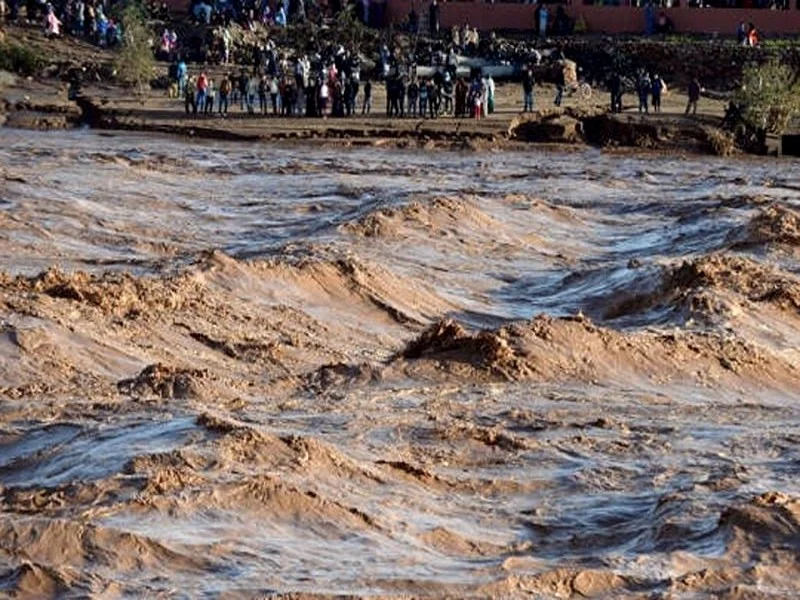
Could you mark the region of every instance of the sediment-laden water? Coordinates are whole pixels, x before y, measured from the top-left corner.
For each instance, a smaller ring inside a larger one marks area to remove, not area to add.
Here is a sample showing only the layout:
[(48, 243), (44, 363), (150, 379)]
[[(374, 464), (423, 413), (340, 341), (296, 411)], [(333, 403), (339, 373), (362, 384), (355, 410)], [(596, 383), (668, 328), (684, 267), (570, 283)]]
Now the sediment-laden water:
[(54, 135), (0, 130), (0, 593), (30, 597), (218, 597), (532, 597), (790, 598), (798, 593), (800, 542), (800, 163), (613, 154), (587, 150), (571, 153), (466, 153), (249, 145), (77, 132)]

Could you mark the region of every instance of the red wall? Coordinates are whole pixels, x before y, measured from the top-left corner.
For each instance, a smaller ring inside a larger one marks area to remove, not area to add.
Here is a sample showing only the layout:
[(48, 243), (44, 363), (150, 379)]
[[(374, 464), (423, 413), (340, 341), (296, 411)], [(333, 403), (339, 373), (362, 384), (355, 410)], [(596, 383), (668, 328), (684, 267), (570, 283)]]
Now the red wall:
[[(721, 35), (735, 35), (738, 24), (742, 21), (754, 23), (759, 30), (766, 34), (800, 34), (800, 10), (781, 11), (745, 9), (702, 9), (681, 7), (664, 10), (675, 26), (676, 32), (699, 33), (717, 33)], [(504, 29), (517, 30), (532, 29), (536, 5), (509, 3), (490, 4), (480, 1), (468, 2), (449, 2), (440, 4), (442, 29), (466, 23), (481, 30)], [(602, 33), (642, 33), (644, 29), (644, 10), (635, 7), (593, 6), (578, 5), (566, 6), (567, 13), (573, 18), (583, 17), (589, 32)], [(412, 4), (411, 0), (387, 0), (387, 22), (398, 23), (406, 20)], [(423, 30), (427, 29), (426, 15), (428, 2), (415, 2), (416, 9), (421, 14), (420, 23)], [(551, 22), (555, 11), (553, 7), (551, 11)]]

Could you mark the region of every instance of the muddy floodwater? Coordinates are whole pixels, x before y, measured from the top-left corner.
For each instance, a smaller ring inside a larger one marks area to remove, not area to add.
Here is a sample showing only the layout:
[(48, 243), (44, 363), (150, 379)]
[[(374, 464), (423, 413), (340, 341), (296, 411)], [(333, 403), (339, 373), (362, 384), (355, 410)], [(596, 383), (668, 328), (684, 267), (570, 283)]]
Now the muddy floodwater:
[(794, 598), (800, 589), (800, 162), (620, 155), (585, 149), (570, 153), (467, 153), (236, 144), (81, 131), (53, 134), (0, 130), (0, 595), (17, 597), (566, 598)]

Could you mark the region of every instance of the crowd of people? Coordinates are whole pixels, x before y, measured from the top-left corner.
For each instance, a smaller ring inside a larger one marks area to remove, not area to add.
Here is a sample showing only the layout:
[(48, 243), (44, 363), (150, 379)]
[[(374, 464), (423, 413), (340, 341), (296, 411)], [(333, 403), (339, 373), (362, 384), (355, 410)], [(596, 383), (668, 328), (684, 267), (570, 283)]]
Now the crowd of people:
[[(638, 112), (648, 114), (651, 108), (654, 113), (661, 113), (662, 98), (667, 92), (667, 84), (658, 73), (649, 73), (645, 70), (640, 70), (638, 77), (635, 82), (635, 90), (638, 100)], [(608, 88), (610, 96), (610, 109), (612, 113), (618, 113), (624, 111), (623, 100), (626, 84), (618, 72), (613, 72), (608, 82)], [(696, 115), (698, 105), (703, 89), (698, 79), (693, 77), (687, 89), (687, 105), (684, 112), (685, 115)]]
[(331, 0), (326, 2), (294, 0), (191, 0), (188, 13), (196, 23), (214, 26), (229, 26), (234, 22), (245, 28), (252, 28), (257, 24), (284, 27), (291, 23), (299, 23), (309, 20), (317, 22), (326, 15), (336, 15), (350, 2), (353, 6), (357, 18), (365, 24), (380, 25), (378, 9), (383, 8), (383, 4), (373, 3), (369, 0)]
[(54, 0), (50, 2), (42, 2), (38, 0), (6, 0), (8, 17), (12, 21), (19, 21), (23, 10), (27, 23), (42, 23), (47, 37), (58, 37), (68, 35), (84, 39), (100, 47), (114, 47), (122, 42), (122, 26), (110, 13), (108, 3), (101, 0)]
[(237, 106), (241, 112), (251, 115), (298, 117), (354, 116), (360, 109), (364, 115), (371, 111), (371, 82), (366, 81), (361, 92), (361, 85), (356, 77), (332, 75), (318, 79), (304, 76), (300, 80), (287, 76), (252, 75), (244, 68), (239, 73), (224, 74), (219, 82), (212, 80), (205, 72), (187, 78), (183, 86), (183, 97), (186, 115), (209, 114), (227, 115), (229, 110)]
[(455, 77), (449, 70), (436, 70), (432, 77), (426, 78), (395, 76), (386, 79), (387, 117), (403, 117), (436, 118), (443, 115), (451, 115), (457, 118), (471, 117), (475, 119), (486, 117), (495, 111), (496, 84), (491, 74), (485, 75), (475, 70), (470, 77)]
[(212, 81), (204, 72), (191, 76), (184, 60), (178, 60), (171, 65), (170, 74), (176, 95), (184, 99), (186, 114), (211, 113), (226, 115), (230, 107), (238, 105), (241, 111), (250, 114), (294, 116), (351, 116), (357, 112), (358, 92), (362, 92), (362, 111), (368, 112), (371, 101), (371, 82), (365, 82), (362, 91), (360, 61), (357, 55), (340, 47), (333, 53), (291, 56), (278, 52), (274, 44), (268, 43), (260, 46), (251, 68), (241, 67), (238, 73), (230, 72), (224, 75), (219, 82)]
[[(373, 83), (368, 77), (362, 82), (358, 68), (350, 61), (343, 60), (321, 65), (304, 55), (290, 60), (281, 56), (276, 69), (252, 70), (244, 68), (223, 75), (219, 81), (215, 81), (204, 71), (190, 76), (185, 61), (177, 61), (172, 70), (172, 96), (183, 100), (186, 115), (225, 115), (236, 106), (240, 113), (256, 116), (314, 117), (346, 117), (371, 114), (373, 109)], [(496, 87), (494, 79), (477, 71), (470, 77), (453, 77), (450, 71), (438, 70), (430, 78), (393, 72), (381, 82), (386, 91), (386, 117), (436, 118), (443, 115), (480, 119), (494, 112)]]

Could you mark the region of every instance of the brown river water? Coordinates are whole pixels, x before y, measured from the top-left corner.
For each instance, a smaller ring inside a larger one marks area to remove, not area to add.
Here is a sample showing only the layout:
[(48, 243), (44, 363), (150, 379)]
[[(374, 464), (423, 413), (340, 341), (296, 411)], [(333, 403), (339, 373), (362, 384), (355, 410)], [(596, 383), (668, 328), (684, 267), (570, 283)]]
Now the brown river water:
[(606, 154), (588, 148), (569, 153), (466, 153), (231, 144), (83, 131), (53, 134), (0, 130), (0, 597), (326, 598), (331, 597), (452, 598), (793, 598), (800, 587), (800, 162)]

